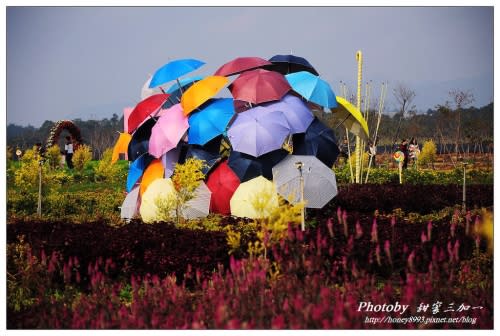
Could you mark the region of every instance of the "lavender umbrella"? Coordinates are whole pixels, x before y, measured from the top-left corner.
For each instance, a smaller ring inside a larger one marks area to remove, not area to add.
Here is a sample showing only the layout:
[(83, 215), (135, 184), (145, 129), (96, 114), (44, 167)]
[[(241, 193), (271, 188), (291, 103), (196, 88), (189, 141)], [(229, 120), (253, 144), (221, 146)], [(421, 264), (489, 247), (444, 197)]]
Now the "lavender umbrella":
[(314, 119), (314, 115), (304, 102), (299, 98), (290, 94), (286, 94), (280, 101), (264, 104), (260, 105), (267, 107), (283, 112), (290, 126), (291, 132), (293, 134), (306, 132), (307, 129)]

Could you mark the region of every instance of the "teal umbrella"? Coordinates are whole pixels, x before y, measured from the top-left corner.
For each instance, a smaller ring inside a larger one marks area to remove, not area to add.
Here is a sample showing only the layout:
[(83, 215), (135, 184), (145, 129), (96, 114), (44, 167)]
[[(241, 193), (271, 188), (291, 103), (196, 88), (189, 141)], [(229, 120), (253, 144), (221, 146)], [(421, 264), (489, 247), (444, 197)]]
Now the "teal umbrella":
[(292, 89), (299, 94), (306, 100), (327, 108), (333, 108), (337, 106), (336, 97), (329, 84), (318, 76), (306, 71), (301, 71), (299, 72), (291, 73), (285, 76)]

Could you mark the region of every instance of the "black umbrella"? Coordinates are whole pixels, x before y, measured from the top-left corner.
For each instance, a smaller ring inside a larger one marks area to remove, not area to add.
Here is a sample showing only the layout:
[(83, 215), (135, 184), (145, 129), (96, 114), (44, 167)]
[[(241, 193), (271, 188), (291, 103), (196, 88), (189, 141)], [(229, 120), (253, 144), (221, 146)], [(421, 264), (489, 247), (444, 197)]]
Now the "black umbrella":
[(232, 151), (228, 159), (228, 165), (233, 170), (240, 180), (241, 183), (245, 182), (251, 179), (263, 175), (266, 179), (272, 180), (272, 168), (289, 154), (285, 149), (278, 149), (262, 155), (257, 158), (247, 154), (235, 151)]
[(133, 134), (130, 142), (128, 148), (128, 161), (134, 161), (143, 154), (147, 153), (149, 148), (149, 139), (151, 135), (151, 131), (156, 122), (155, 118), (150, 118), (139, 127), (136, 130)]
[(266, 69), (278, 72), (284, 75), (291, 73), (303, 71), (307, 71), (315, 75), (319, 76), (319, 74), (309, 62), (305, 58), (293, 55), (275, 55), (268, 60), (274, 65), (265, 66)]
[(315, 118), (305, 133), (293, 134), (293, 154), (298, 155), (313, 155), (315, 156), (326, 165), (331, 168), (335, 162), (339, 154), (339, 150), (333, 130), (322, 123), (319, 119)]
[(187, 146), (187, 150), (185, 158), (186, 160), (189, 158), (195, 158), (204, 161), (205, 166), (202, 170), (203, 174), (207, 175), (212, 168), (218, 163), (222, 160), (222, 158), (219, 152), (213, 150), (214, 148), (192, 144)]

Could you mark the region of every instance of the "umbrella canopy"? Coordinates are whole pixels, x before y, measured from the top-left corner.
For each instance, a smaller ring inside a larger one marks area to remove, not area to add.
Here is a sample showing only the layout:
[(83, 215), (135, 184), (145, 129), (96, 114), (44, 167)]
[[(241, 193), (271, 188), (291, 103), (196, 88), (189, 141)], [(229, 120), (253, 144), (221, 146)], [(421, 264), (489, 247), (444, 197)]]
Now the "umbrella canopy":
[[(177, 195), (175, 188), (171, 179), (160, 178), (152, 182), (142, 196), (141, 205), (139, 210), (142, 220), (146, 223), (150, 223), (161, 220), (161, 215), (158, 210), (157, 202), (175, 202)], [(173, 212), (170, 216), (174, 216)]]
[(148, 165), (152, 162), (154, 158), (148, 154), (144, 154), (138, 158), (130, 165), (128, 173), (127, 178), (126, 188), (127, 192), (130, 192), (136, 183), (141, 177), (144, 171)]
[(134, 109), (134, 107), (126, 107), (123, 109), (124, 125), (124, 132), (129, 133), (133, 133), (128, 131), (128, 120), (130, 115)]
[(272, 65), (272, 63), (266, 60), (259, 57), (241, 57), (233, 59), (232, 61), (226, 63), (219, 68), (213, 75), (220, 76), (229, 76), (257, 68), (267, 65)]
[(209, 213), (211, 197), (211, 192), (205, 183), (202, 180), (200, 184), (195, 190), (194, 193), (194, 197), (185, 203), (182, 208), (182, 214), (183, 218), (188, 219), (202, 218), (207, 216)]
[(147, 153), (149, 149), (149, 141), (151, 134), (153, 126), (156, 124), (156, 120), (152, 118), (143, 123), (134, 133), (131, 138), (127, 151), (129, 160), (133, 161), (145, 153)]
[(279, 163), (272, 169), (273, 173), (273, 177), (278, 193), (293, 204), (300, 202), (301, 198), (300, 179), (302, 175), (304, 184), (303, 193), (307, 208), (323, 208), (331, 199), (337, 195), (337, 186), (334, 172), (314, 156), (290, 155)]
[(228, 165), (228, 161), (224, 161), (217, 165), (217, 166), (209, 175), (206, 183), (212, 194), (210, 206), (210, 211), (216, 213), (227, 215), (231, 214), (230, 207), (230, 201), (235, 191), (240, 184), (240, 180), (233, 170)]
[(217, 99), (214, 99), (204, 106), (202, 110), (190, 114), (189, 119), (189, 129), (188, 136), (190, 144), (195, 144), (204, 145), (204, 144), (225, 132), (228, 124), (235, 114), (233, 102), (233, 99), (229, 98), (221, 98)]
[(235, 151), (232, 151), (228, 159), (228, 165), (237, 176), (242, 183), (261, 175), (270, 180), (272, 180), (272, 167), (285, 158), (288, 154), (287, 150), (279, 149), (262, 155), (257, 158), (247, 154)]
[(175, 60), (168, 63), (163, 66), (156, 71), (151, 80), (149, 87), (152, 88), (156, 87), (165, 83), (176, 79), (199, 68), (205, 64), (204, 62), (194, 59), (178, 59), (180, 60)]
[(164, 176), (164, 167), (160, 159), (155, 159), (148, 165), (143, 174), (140, 186), (140, 195), (142, 196), (145, 191), (152, 182), (157, 179), (165, 177)]
[(139, 187), (134, 187), (126, 196), (122, 204), (121, 209), (121, 218), (129, 220), (133, 218), (138, 214), (139, 208)]
[(148, 152), (157, 158), (162, 156), (165, 153), (176, 147), (185, 134), (189, 127), (188, 118), (184, 115), (181, 104), (176, 104), (165, 111), (152, 128), (148, 146)]
[(181, 98), (181, 104), (183, 108), (186, 115), (190, 113), (195, 109), (200, 106), (204, 103), (209, 99), (213, 97), (228, 83), (228, 78), (221, 76), (209, 76), (195, 83), (188, 89), (184, 93)]
[(336, 97), (338, 104), (337, 108), (330, 110), (332, 111), (334, 120), (340, 124), (337, 125), (343, 124), (352, 133), (368, 142), (369, 134), (368, 126), (360, 111), (353, 105), (348, 101), (341, 97)]
[(147, 118), (154, 115), (162, 106), (168, 98), (170, 96), (167, 94), (155, 94), (145, 99), (136, 105), (136, 106), (129, 116), (128, 119), (128, 132), (130, 133), (134, 132), (137, 127)]
[(320, 75), (309, 62), (305, 58), (293, 55), (276, 55), (268, 59), (273, 65), (268, 68), (272, 70), (276, 71), (285, 75), (291, 73), (302, 71), (307, 71), (315, 75)]
[(170, 86), (168, 90), (164, 91), (169, 94), (170, 96), (163, 106), (163, 108), (168, 108), (180, 102), (183, 93), (196, 82), (204, 78), (203, 76), (194, 76), (178, 80), (180, 81)]
[(301, 72), (292, 73), (285, 76), (294, 91), (300, 94), (305, 99), (321, 106), (329, 108), (337, 107), (337, 104), (335, 94), (328, 83), (318, 76), (306, 71), (299, 71)]
[(233, 149), (237, 151), (257, 157), (268, 152), (281, 148), (284, 141), (291, 131), (285, 115), (282, 111), (276, 110), (272, 107), (259, 106), (237, 114), (227, 133)]
[(244, 72), (228, 87), (234, 99), (249, 102), (255, 104), (278, 100), (282, 98), (291, 88), (284, 76), (281, 74), (276, 72), (260, 69)]
[(175, 165), (175, 164), (179, 162), (181, 151), (181, 150), (180, 146), (177, 147), (173, 149), (172, 149), (164, 154), (163, 154), (161, 158), (164, 169), (164, 174), (165, 178), (171, 177), (174, 171)]
[(286, 94), (280, 101), (264, 104), (262, 106), (270, 107), (278, 111), (282, 111), (284, 114), (290, 126), (291, 132), (292, 134), (297, 133), (301, 133), (305, 132), (314, 119), (314, 115), (304, 102), (301, 99), (290, 94)]
[(152, 78), (152, 76), (150, 75), (144, 84), (141, 90), (141, 100), (143, 100), (155, 94), (157, 94), (161, 93), (161, 90), (157, 88), (153, 89), (152, 90), (149, 86)]
[(319, 120), (316, 117), (305, 133), (293, 134), (293, 154), (300, 155), (311, 155), (315, 156), (328, 167), (332, 167), (335, 162), (338, 155), (339, 155), (339, 151), (336, 139), (333, 130), (326, 126)]
[(126, 133), (120, 133), (119, 137), (113, 149), (111, 163), (114, 164), (119, 158), (119, 154), (124, 153), (122, 154), (126, 154), (128, 150), (128, 147), (132, 137), (130, 134)]
[(279, 207), (279, 201), (275, 186), (272, 182), (261, 176), (260, 176), (243, 183), (241, 183), (232, 196), (230, 203), (231, 214), (235, 216), (251, 218), (261, 218), (269, 216), (275, 209)]
[(221, 155), (217, 152), (209, 151), (206, 147), (198, 145), (189, 145), (186, 155), (186, 160), (189, 158), (195, 158), (204, 161), (205, 165), (202, 169), (202, 174), (207, 175), (212, 168), (221, 160)]

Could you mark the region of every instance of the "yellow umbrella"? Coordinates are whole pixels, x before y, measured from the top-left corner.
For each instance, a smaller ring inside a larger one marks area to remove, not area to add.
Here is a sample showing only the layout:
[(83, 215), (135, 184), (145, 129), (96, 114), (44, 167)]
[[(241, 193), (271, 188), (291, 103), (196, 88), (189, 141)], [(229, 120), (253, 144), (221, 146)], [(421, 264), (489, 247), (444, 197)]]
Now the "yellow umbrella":
[(113, 164), (118, 160), (120, 152), (126, 154), (127, 152), (128, 146), (130, 141), (132, 137), (132, 135), (128, 133), (120, 133), (120, 135), (113, 149), (112, 158), (111, 164), (112, 163)]
[(368, 142), (369, 134), (368, 126), (361, 113), (357, 108), (344, 98), (338, 96), (336, 97), (337, 103), (337, 107), (331, 109), (334, 119), (345, 126), (352, 133), (364, 140)]
[(164, 177), (164, 167), (161, 160), (157, 159), (156, 159), (152, 161), (143, 174), (140, 186), (140, 196), (141, 194), (141, 197), (148, 187), (154, 180), (159, 179)]
[(240, 184), (233, 195), (230, 201), (231, 214), (235, 216), (253, 218), (261, 218), (269, 216), (279, 205), (278, 195), (274, 183), (261, 176), (259, 176), (246, 182)]
[(195, 83), (185, 91), (181, 98), (181, 105), (183, 109), (185, 115), (187, 115), (195, 109), (200, 106), (209, 99), (215, 96), (228, 82), (228, 78), (221, 76), (209, 76)]
[[(157, 202), (174, 202), (177, 195), (175, 188), (171, 179), (160, 178), (153, 181), (146, 190), (142, 196), (141, 205), (139, 210), (142, 220), (146, 223), (150, 223), (161, 220), (161, 215), (158, 210)], [(174, 214), (170, 214), (171, 216)]]

